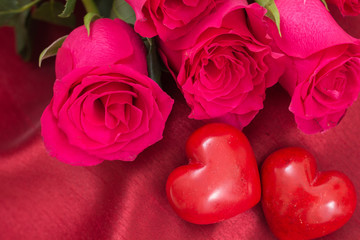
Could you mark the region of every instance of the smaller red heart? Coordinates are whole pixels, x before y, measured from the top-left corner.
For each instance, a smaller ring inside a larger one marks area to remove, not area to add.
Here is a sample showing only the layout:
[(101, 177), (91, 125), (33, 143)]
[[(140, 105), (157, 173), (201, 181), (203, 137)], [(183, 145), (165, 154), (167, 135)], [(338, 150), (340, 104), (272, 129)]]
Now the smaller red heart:
[(188, 140), (186, 146), (186, 152), (189, 159), (189, 164), (175, 169), (170, 175), (167, 181), (166, 190), (168, 199), (175, 212), (182, 218), (187, 221), (198, 224), (209, 224), (218, 222), (232, 217), (254, 206), (260, 199), (261, 193), (259, 173), (256, 161), (251, 147), (245, 135), (237, 129), (229, 125), (217, 123), (213, 123), (204, 126), (195, 131)]
[(348, 221), (354, 212), (356, 205), (356, 195), (354, 186), (347, 176), (337, 171), (317, 172), (315, 158), (305, 150), (300, 148), (286, 148), (275, 152), (266, 159), (261, 169), (262, 189), (262, 207), (267, 221), (272, 231), (279, 239), (284, 240), (288, 239), (295, 240), (314, 239), (328, 234), (338, 229)]

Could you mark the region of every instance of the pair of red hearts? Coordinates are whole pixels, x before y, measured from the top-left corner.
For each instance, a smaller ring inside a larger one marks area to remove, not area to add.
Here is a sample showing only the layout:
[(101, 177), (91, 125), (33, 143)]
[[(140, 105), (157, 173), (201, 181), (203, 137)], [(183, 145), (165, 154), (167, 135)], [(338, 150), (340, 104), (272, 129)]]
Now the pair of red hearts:
[(189, 159), (189, 165), (182, 166), (174, 170), (169, 176), (166, 187), (168, 199), (173, 208), (180, 217), (190, 222), (198, 224), (206, 224), (215, 223), (232, 217), (254, 206), (260, 201), (262, 188), (262, 206), (268, 223), (274, 234), (281, 239), (311, 239), (323, 236), (338, 229), (348, 221), (355, 210), (356, 202), (356, 196), (354, 187), (350, 180), (343, 174), (337, 171), (321, 172), (316, 172), (316, 162), (313, 156), (305, 150), (298, 148), (288, 148), (277, 151), (266, 159), (261, 170), (261, 184), (257, 164), (251, 146), (243, 133), (235, 128), (225, 124), (208, 124), (194, 132), (190, 137), (186, 145), (186, 152)]

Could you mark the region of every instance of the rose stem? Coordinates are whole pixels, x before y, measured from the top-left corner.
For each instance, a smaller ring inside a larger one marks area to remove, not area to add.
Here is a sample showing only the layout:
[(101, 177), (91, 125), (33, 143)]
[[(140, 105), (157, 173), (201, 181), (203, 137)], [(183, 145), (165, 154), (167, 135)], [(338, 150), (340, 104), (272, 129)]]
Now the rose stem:
[(99, 11), (96, 5), (93, 0), (82, 0), (82, 2), (87, 12), (90, 13), (90, 12), (99, 14)]

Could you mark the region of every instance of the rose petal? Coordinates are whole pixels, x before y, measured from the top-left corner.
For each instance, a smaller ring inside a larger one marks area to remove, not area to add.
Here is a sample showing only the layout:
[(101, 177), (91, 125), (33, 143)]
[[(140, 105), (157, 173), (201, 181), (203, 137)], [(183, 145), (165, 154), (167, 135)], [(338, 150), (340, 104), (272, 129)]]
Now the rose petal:
[[(280, 14), (280, 28), (282, 33), (282, 37), (279, 36), (277, 27), (270, 19), (269, 21), (270, 33), (274, 40), (276, 45), (285, 53), (289, 56), (301, 58), (305, 58), (323, 49), (342, 44), (349, 44), (354, 43), (357, 41), (349, 35), (339, 26), (326, 9), (323, 3), (317, 0), (306, 0), (306, 4), (303, 0), (295, 0), (291, 1), (285, 0), (276, 0), (276, 4)], [(325, 33), (327, 34), (319, 34), (319, 32)]]
[[(104, 18), (101, 18), (91, 23), (90, 31), (91, 30), (89, 37), (84, 25), (73, 30), (65, 40), (60, 49), (60, 53), (65, 52), (67, 55), (61, 54), (59, 59), (56, 62), (56, 72), (60, 74), (57, 78), (63, 77), (69, 70), (67, 67), (65, 72), (63, 66), (68, 59), (72, 60), (72, 69), (90, 66), (112, 65), (118, 63), (125, 64), (147, 75), (146, 51), (144, 45), (139, 37), (127, 23), (118, 19), (113, 20)], [(71, 55), (69, 57), (69, 51)]]
[(90, 155), (84, 151), (69, 144), (67, 139), (64, 133), (57, 127), (56, 120), (53, 115), (51, 109), (52, 102), (45, 110), (41, 118), (42, 131), (42, 137), (43, 135), (45, 145), (49, 152), (51, 156), (55, 157), (59, 160), (66, 163), (74, 165), (78, 165), (87, 166), (95, 165), (101, 163), (103, 159)]
[(319, 118), (315, 118), (305, 119), (301, 117), (297, 116), (295, 116), (295, 120), (297, 124), (299, 129), (308, 134), (313, 134), (315, 133), (324, 131), (336, 126), (345, 114), (346, 110), (340, 110), (342, 111), (335, 112)]

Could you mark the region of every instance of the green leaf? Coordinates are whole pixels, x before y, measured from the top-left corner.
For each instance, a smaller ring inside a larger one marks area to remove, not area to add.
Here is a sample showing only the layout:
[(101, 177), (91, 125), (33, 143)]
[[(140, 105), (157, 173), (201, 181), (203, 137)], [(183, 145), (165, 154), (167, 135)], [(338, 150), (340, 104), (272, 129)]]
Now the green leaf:
[(63, 11), (64, 6), (61, 2), (55, 1), (51, 1), (49, 2), (44, 2), (40, 7), (36, 8), (32, 15), (33, 18), (39, 20), (48, 22), (52, 24), (70, 27), (70, 28), (74, 28), (76, 25), (76, 19), (74, 15), (71, 15), (67, 18), (59, 17), (59, 16)]
[(10, 0), (1, 0), (0, 3), (0, 16), (19, 13), (23, 12), (29, 9), (36, 4), (42, 0), (33, 0), (35, 1), (27, 0), (16, 0), (18, 1)]
[(18, 21), (19, 15), (20, 14), (28, 10), (33, 6), (39, 2), (41, 1), (39, 0), (32, 1), (30, 0), (16, 0), (18, 1), (10, 0), (0, 0), (0, 26), (14, 26), (16, 25)]
[(147, 65), (149, 77), (152, 79), (161, 87), (161, 71), (159, 59), (156, 48), (156, 46), (155, 42), (153, 38), (145, 38), (145, 46), (146, 44), (148, 50), (147, 59)]
[(9, 26), (14, 27), (16, 52), (26, 61), (30, 59), (31, 55), (31, 43), (28, 28), (28, 17), (31, 8), (41, 0), (30, 1), (32, 0), (16, 0), (18, 1), (10, 0), (0, 0), (0, 26)]
[(90, 12), (86, 14), (84, 18), (84, 24), (87, 30), (88, 34), (89, 37), (90, 35), (90, 26), (91, 22), (97, 19), (102, 18), (96, 13), (94, 13)]
[(56, 55), (58, 51), (58, 50), (62, 45), (68, 35), (66, 35), (56, 40), (49, 46), (42, 51), (39, 57), (39, 67), (41, 67), (41, 64), (43, 60)]
[(27, 20), (29, 15), (30, 10), (26, 10), (18, 15), (17, 21), (15, 25), (14, 25), (16, 52), (26, 61), (30, 60), (32, 51), (32, 46), (29, 33), (27, 24)]
[(130, 24), (134, 24), (136, 19), (135, 13), (131, 6), (126, 2), (123, 0), (114, 0), (112, 9), (110, 17), (111, 19), (117, 18), (121, 19), (126, 22)]
[(268, 17), (274, 21), (278, 29), (280, 37), (281, 37), (280, 22), (280, 15), (277, 7), (274, 1), (275, 0), (256, 0), (257, 3), (261, 6), (267, 9), (267, 11), (266, 16)]
[(321, 0), (322, 2), (325, 6), (328, 11), (329, 11), (328, 4), (327, 6), (326, 0)]
[(71, 15), (74, 11), (75, 6), (76, 2), (76, 0), (66, 0), (66, 2), (63, 12), (57, 16), (64, 18), (70, 17)]

